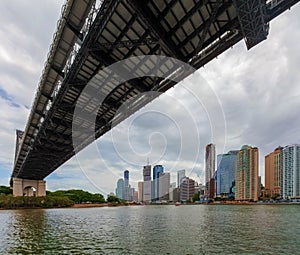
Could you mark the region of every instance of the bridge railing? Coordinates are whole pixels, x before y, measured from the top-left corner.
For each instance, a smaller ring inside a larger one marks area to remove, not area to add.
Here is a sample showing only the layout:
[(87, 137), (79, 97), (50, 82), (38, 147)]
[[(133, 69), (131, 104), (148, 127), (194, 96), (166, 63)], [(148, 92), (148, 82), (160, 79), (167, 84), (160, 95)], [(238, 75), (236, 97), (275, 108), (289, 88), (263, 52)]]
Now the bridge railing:
[[(80, 32), (82, 36), (82, 38), (77, 40), (73, 47), (72, 51), (71, 52), (64, 68), (63, 67), (63, 72), (66, 73), (68, 72), (72, 65), (75, 59), (75, 58), (81, 47), (82, 43), (87, 35), (92, 24), (95, 19), (99, 9), (101, 6), (104, 0), (96, 0), (89, 14), (81, 31)], [(59, 88), (57, 91), (58, 92)]]

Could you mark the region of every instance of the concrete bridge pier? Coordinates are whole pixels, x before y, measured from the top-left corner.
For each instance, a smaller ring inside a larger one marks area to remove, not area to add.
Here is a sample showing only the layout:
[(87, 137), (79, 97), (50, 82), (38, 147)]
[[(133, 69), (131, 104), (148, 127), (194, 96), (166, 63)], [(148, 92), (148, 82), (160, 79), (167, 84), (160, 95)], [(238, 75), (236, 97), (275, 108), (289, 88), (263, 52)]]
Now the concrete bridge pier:
[(13, 192), (13, 196), (46, 196), (46, 181), (42, 180), (33, 180), (17, 178), (12, 178), (12, 184)]

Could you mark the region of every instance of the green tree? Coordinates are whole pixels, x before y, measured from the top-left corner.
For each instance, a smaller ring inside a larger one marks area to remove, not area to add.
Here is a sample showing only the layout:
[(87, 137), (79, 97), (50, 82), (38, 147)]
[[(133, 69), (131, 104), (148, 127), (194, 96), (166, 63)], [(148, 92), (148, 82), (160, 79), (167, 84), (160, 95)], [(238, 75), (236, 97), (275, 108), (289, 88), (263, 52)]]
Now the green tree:
[(108, 203), (120, 203), (120, 199), (118, 197), (110, 195), (108, 195), (107, 200)]
[(105, 203), (105, 200), (102, 194), (93, 194), (86, 191), (81, 190), (77, 190), (73, 189), (74, 190), (60, 190), (52, 192), (47, 192), (47, 195), (50, 196), (66, 197), (73, 201), (75, 203), (84, 203), (88, 202), (95, 203)]
[(0, 194), (4, 194), (9, 195), (7, 194), (12, 194), (12, 189), (10, 187), (6, 186), (0, 186)]
[(192, 196), (192, 201), (195, 202), (195, 201), (199, 201), (200, 197), (199, 198), (199, 193), (197, 193)]

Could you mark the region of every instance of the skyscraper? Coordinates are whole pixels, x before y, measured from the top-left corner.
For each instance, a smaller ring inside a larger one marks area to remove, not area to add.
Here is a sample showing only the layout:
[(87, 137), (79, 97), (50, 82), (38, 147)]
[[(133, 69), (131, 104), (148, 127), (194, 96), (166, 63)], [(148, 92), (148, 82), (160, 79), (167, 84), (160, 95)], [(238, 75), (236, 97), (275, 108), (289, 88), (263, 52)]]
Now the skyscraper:
[(237, 156), (238, 150), (234, 150), (236, 151), (229, 151), (229, 152), (225, 154), (221, 154), (217, 156), (218, 160), (217, 172), (216, 173), (217, 192), (216, 192), (218, 196), (229, 196), (232, 192), (233, 184), (235, 179), (236, 163)]
[(143, 182), (138, 182), (138, 202), (142, 202), (143, 200)]
[(162, 200), (169, 201), (169, 196), (170, 178), (170, 173), (166, 173), (160, 172), (162, 173), (159, 173), (158, 183), (159, 188), (158, 191), (159, 189), (158, 197), (159, 195), (159, 200), (164, 201)]
[(127, 201), (132, 200), (130, 199), (131, 195), (130, 195), (131, 193), (129, 185), (129, 172), (130, 171), (126, 170), (124, 172), (124, 197), (123, 199)]
[(289, 145), (283, 148), (282, 151), (282, 179), (281, 186), (282, 194), (283, 198), (287, 199), (290, 198), (300, 198), (300, 147), (299, 143), (294, 145)]
[(172, 182), (174, 183), (170, 183), (169, 194), (169, 201), (174, 201), (173, 192), (175, 188), (176, 190), (176, 182)]
[(157, 165), (153, 167), (153, 189), (152, 191), (153, 195), (152, 199), (155, 200), (159, 200), (159, 177), (160, 173), (163, 173), (164, 171), (164, 169), (162, 165)]
[(236, 185), (235, 190), (235, 200), (249, 200), (258, 201), (258, 148), (249, 146), (245, 144), (238, 153), (237, 156), (237, 164), (235, 182)]
[(121, 200), (125, 199), (124, 196), (124, 187), (125, 189), (124, 182), (124, 181), (121, 177), (117, 182), (116, 195), (119, 199), (123, 199)]
[(124, 172), (124, 183), (125, 187), (129, 187), (129, 172), (130, 171), (126, 170)]
[[(210, 180), (214, 179), (215, 167), (215, 145), (213, 144), (208, 144), (207, 146), (206, 144), (205, 157), (205, 184), (207, 188), (207, 194), (209, 195), (211, 189), (209, 184), (213, 182)], [(211, 193), (209, 198), (214, 198), (212, 197), (211, 197)]]
[(143, 176), (144, 180), (143, 185), (143, 200), (144, 202), (148, 202), (151, 201), (152, 196), (151, 195), (152, 186), (151, 179), (151, 165), (147, 165), (143, 167)]
[(151, 165), (147, 165), (143, 167), (143, 179), (144, 181), (148, 181), (150, 180), (151, 182)]
[(195, 192), (195, 182), (194, 180), (189, 178), (190, 177), (184, 177), (181, 182), (180, 189), (180, 201), (190, 201)]
[(181, 181), (185, 176), (185, 169), (184, 169), (177, 171), (177, 187), (180, 187), (180, 183)]
[(281, 194), (281, 184), (282, 164), (282, 147), (279, 147), (269, 154), (265, 156), (265, 197), (270, 198), (278, 196)]

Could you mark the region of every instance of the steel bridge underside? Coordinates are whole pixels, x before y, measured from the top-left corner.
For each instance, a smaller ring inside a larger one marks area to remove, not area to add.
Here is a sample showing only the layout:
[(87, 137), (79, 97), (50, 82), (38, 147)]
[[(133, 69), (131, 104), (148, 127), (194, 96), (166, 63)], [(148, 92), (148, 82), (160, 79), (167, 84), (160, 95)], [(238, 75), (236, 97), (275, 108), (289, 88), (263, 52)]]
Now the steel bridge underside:
[[(74, 155), (74, 150), (72, 142), (72, 122), (81, 127), (87, 127), (92, 124), (83, 119), (72, 119), (76, 102), (84, 88), (91, 79), (105, 81), (108, 75), (99, 74), (99, 71), (112, 64), (133, 56), (152, 55), (161, 55), (171, 57), (182, 61), (198, 69), (244, 38), (248, 49), (267, 38), (269, 22), (283, 12), (298, 2), (293, 0), (280, 1), (275, 5), (268, 1), (257, 0), (253, 1), (227, 0), (218, 1), (176, 0), (104, 0), (85, 37), (82, 32), (84, 23), (93, 7), (93, 1), (86, 0), (82, 1), (73, 0), (68, 2), (64, 11), (65, 15), (54, 40), (54, 45), (49, 54), (32, 109), (16, 158), (12, 176), (23, 179), (42, 180)], [(164, 92), (174, 86), (176, 82), (148, 76), (155, 65), (155, 61), (148, 60), (139, 68), (132, 65), (125, 66), (119, 73), (120, 77), (127, 72), (134, 72), (143, 78), (134, 79), (120, 84), (116, 81), (109, 80), (100, 88), (95, 84), (95, 94), (101, 92), (109, 94), (100, 106), (90, 100), (93, 95), (85, 95), (81, 108), (86, 113), (98, 112), (95, 134), (97, 139), (111, 129), (112, 121), (121, 122), (127, 116), (116, 116), (117, 109), (127, 100), (143, 92), (152, 91)], [(174, 73), (178, 67), (171, 62), (160, 63), (161, 72), (168, 74)], [(86, 147), (95, 137), (88, 137), (84, 134), (78, 134), (76, 138), (82, 142), (76, 150)], [(66, 68), (71, 52), (77, 44), (79, 46), (70, 66)], [(133, 108), (131, 113), (135, 112), (150, 101), (146, 98)], [(180, 81), (191, 73), (183, 72), (178, 74)], [(251, 5), (244, 2), (253, 2)]]

